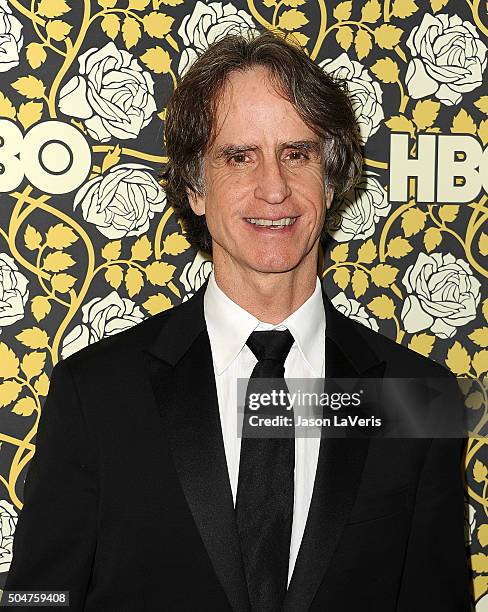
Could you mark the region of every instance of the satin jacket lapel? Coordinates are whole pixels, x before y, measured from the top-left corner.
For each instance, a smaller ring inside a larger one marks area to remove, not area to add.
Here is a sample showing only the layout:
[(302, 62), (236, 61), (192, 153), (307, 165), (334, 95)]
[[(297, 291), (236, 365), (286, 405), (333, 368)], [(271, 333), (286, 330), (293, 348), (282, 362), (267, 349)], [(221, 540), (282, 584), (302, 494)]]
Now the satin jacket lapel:
[[(296, 563), (283, 608), (284, 612), (304, 612), (308, 610), (330, 563), (355, 500), (369, 446), (369, 439), (344, 438), (322, 438), (320, 447), (313, 493), (306, 525)], [(369, 346), (353, 327), (348, 319), (334, 308), (324, 291), (323, 296), (326, 318), (326, 337), (325, 344), (326, 378), (383, 377), (385, 362), (378, 359)]]
[(210, 343), (206, 329), (203, 308), (203, 298), (206, 283), (192, 299), (184, 303), (169, 315), (163, 328), (151, 346), (148, 355), (151, 382), (161, 416), (168, 436), (176, 467), (184, 493), (216, 573), (233, 608), (238, 612), (248, 611), (250, 607), (242, 562), (221, 428)]

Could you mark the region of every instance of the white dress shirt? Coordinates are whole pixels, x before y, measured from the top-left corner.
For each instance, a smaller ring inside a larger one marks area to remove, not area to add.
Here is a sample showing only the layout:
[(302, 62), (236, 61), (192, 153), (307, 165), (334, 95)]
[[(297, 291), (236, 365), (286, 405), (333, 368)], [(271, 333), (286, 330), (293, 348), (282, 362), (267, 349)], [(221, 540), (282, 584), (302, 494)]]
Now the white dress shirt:
[[(204, 297), (204, 314), (211, 347), (216, 383), (221, 425), (229, 476), (235, 507), (239, 468), (241, 439), (237, 434), (237, 379), (250, 377), (257, 360), (245, 342), (254, 330), (288, 329), (295, 340), (285, 361), (285, 378), (325, 378), (325, 315), (320, 281), (317, 277), (315, 290), (305, 303), (281, 323), (276, 325), (262, 322), (230, 299), (218, 286), (212, 270)], [(289, 560), (288, 585), (292, 575), (304, 531), (314, 484), (320, 441), (318, 437), (295, 437), (294, 506)]]

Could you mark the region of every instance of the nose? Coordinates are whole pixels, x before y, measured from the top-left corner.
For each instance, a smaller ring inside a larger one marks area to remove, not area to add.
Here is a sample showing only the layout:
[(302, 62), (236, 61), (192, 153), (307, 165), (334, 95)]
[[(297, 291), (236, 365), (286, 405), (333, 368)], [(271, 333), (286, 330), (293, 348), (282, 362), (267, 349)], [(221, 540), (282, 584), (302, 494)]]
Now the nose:
[(274, 155), (263, 157), (256, 174), (256, 184), (254, 194), (257, 199), (261, 199), (271, 204), (278, 204), (282, 202), (291, 194), (291, 190), (287, 182), (286, 169), (282, 168), (279, 162)]

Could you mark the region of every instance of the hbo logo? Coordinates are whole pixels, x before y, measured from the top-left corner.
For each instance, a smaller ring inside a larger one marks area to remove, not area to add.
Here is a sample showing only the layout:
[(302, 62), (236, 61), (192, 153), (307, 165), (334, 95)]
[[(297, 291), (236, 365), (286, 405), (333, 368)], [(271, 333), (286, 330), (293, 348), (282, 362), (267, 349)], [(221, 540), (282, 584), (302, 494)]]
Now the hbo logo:
[(470, 135), (438, 135), (422, 134), (417, 137), (417, 158), (409, 158), (409, 139), (407, 134), (391, 134), (390, 145), (390, 165), (389, 200), (406, 202), (408, 198), (408, 181), (410, 177), (415, 178), (417, 186), (416, 201), (432, 203), (465, 203), (474, 201), (482, 189), (488, 192), (488, 147), (484, 150), (476, 138)]
[(71, 125), (54, 120), (43, 121), (35, 125), (24, 135), (16, 124), (7, 119), (0, 119), (0, 192), (10, 192), (18, 188), (25, 177), (31, 184), (43, 192), (51, 194), (67, 193), (79, 187), (88, 177), (91, 167), (91, 150), (82, 133)]

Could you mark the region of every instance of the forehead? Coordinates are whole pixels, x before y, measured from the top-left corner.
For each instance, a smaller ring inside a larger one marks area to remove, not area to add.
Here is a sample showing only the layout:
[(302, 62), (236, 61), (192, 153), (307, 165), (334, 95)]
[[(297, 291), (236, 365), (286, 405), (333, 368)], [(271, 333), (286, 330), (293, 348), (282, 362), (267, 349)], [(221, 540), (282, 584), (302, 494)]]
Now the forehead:
[(228, 139), (231, 135), (234, 140), (244, 137), (258, 137), (270, 139), (277, 138), (296, 139), (314, 136), (313, 131), (305, 124), (294, 107), (277, 89), (266, 67), (257, 66), (245, 71), (236, 71), (230, 74), (216, 108), (215, 125), (216, 143), (223, 138)]

